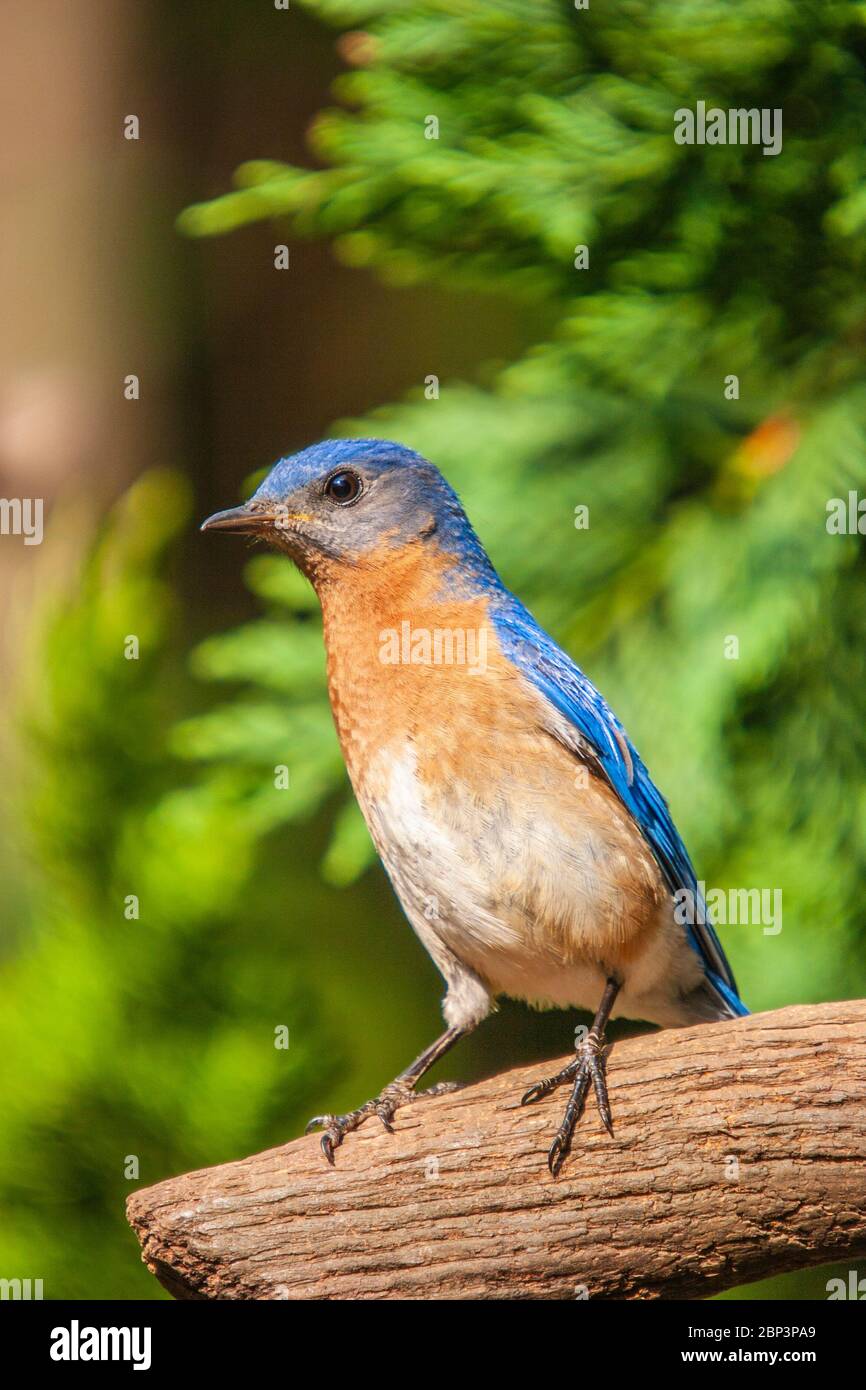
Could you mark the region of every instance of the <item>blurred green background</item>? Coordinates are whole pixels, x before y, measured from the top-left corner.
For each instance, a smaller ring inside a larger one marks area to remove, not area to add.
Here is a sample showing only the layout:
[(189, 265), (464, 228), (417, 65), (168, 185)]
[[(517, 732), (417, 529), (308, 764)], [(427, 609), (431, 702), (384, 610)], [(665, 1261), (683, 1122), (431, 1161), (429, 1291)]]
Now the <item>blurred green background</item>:
[[(308, 588), (282, 559), (197, 535), (198, 519), (243, 497), (258, 469), (328, 433), (384, 434), (427, 452), (455, 483), (500, 572), (608, 695), (657, 778), (707, 884), (783, 890), (782, 933), (735, 925), (720, 933), (753, 1010), (864, 994), (864, 742), (866, 591), (860, 537), (827, 534), (827, 500), (866, 486), (866, 146), (866, 6), (841, 0), (620, 0), (577, 12), (568, 0), (306, 0), (286, 11), (248, 0), (23, 4), (3, 10), (5, 217), (17, 256), (0, 270), (9, 330), (0, 358), (0, 488), (5, 496), (45, 496), (51, 507), (43, 546), (0, 540), (4, 685), (0, 966), (0, 1275), (44, 1279), (45, 1297), (164, 1298), (123, 1219), (130, 1188), (288, 1140), (315, 1110), (348, 1108), (374, 1093), (439, 1031), (440, 980), (398, 910), (350, 797), (327, 706), (318, 615)], [(507, 1004), (437, 1074), (467, 1078), (566, 1050), (575, 1019)], [(674, 110), (696, 104), (783, 109), (784, 153), (769, 159), (756, 146), (682, 147), (673, 142)], [(830, 1269), (787, 1276), (727, 1296), (823, 1298)], [(126, 115), (140, 117), (140, 140), (122, 138)], [(140, 399), (123, 398), (127, 374), (140, 376)], [(278, 244), (290, 247), (289, 270), (273, 265)]]

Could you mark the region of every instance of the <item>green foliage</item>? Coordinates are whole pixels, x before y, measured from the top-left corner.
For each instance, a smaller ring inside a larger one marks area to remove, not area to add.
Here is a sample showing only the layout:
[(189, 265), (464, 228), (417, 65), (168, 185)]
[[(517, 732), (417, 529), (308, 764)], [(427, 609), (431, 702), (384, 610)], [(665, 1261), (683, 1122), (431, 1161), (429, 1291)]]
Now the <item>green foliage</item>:
[[(56, 595), (46, 616), (26, 702), (29, 735), (39, 746), (38, 778), (28, 787), (32, 836), (45, 874), (33, 909), (39, 930), (3, 972), (0, 1047), (16, 1064), (0, 1069), (0, 1180), (5, 1206), (0, 1248), (3, 1270), (43, 1278), (47, 1297), (154, 1297), (158, 1287), (139, 1262), (124, 1222), (123, 1203), (133, 1185), (236, 1156), (292, 1132), (327, 1077), (320, 1057), (338, 1055), (332, 1040), (325, 1049), (310, 990), (300, 988), (279, 912), (256, 898), (255, 845), (265, 815), (230, 770), (194, 786), (165, 745), (180, 676), (175, 655), (176, 606), (166, 568), (166, 547), (189, 516), (187, 490), (175, 476), (152, 474), (133, 489), (108, 521), (72, 597)], [(276, 1049), (274, 1029), (289, 1026), (289, 1049)], [(124, 659), (130, 634), (140, 641), (139, 659)], [(139, 898), (139, 917), (125, 915), (129, 894)], [(138, 1159), (138, 1174), (126, 1172), (130, 1155)]]
[[(826, 501), (866, 487), (866, 388), (862, 366), (866, 200), (864, 6), (844, 0), (624, 0), (576, 12), (567, 0), (305, 0), (311, 13), (348, 31), (342, 49), (353, 64), (313, 131), (314, 170), (255, 160), (237, 170), (235, 191), (182, 214), (181, 229), (201, 237), (271, 217), (287, 220), (295, 235), (328, 238), (347, 265), (372, 268), (396, 287), (427, 279), (455, 292), (469, 286), (541, 304), (552, 327), (547, 339), (485, 387), (443, 381), (440, 400), (413, 397), (338, 426), (341, 433), (394, 436), (430, 455), (456, 485), (500, 572), (605, 691), (648, 760), (708, 884), (783, 889), (784, 930), (721, 929), (752, 1008), (864, 992), (864, 564), (857, 538), (827, 534)], [(108, 523), (75, 593), (55, 600), (26, 707), (41, 754), (39, 780), (27, 788), (36, 847), (46, 868), (32, 941), (5, 965), (0, 990), (0, 1046), (19, 1061), (0, 1076), (0, 1179), (11, 1208), (2, 1231), (4, 1268), (27, 1275), (34, 1243), (45, 1252), (41, 1275), (63, 1294), (148, 1295), (154, 1286), (121, 1236), (124, 1155), (138, 1153), (143, 1181), (238, 1154), (291, 1133), (339, 1053), (291, 925), (313, 907), (300, 861), (315, 851), (330, 884), (352, 883), (373, 857), (349, 792), (327, 707), (318, 612), (309, 588), (282, 558), (257, 555), (246, 574), (264, 616), (202, 642), (192, 657), (195, 697), (185, 676), (166, 551), (186, 506), (178, 479), (156, 475), (136, 488)], [(334, 927), (328, 994), (348, 1030), (375, 1015), (381, 1035), (399, 1029), (400, 946), (377, 956), (368, 885), (356, 886), (353, 928)], [(755, 146), (678, 146), (673, 139), (675, 109), (707, 104), (783, 108), (784, 154), (769, 159)], [(269, 1041), (278, 1023), (291, 1025), (292, 1049), (278, 1053)], [(140, 636), (140, 660), (122, 659), (127, 634)], [(139, 895), (141, 920), (124, 919), (124, 898)], [(328, 889), (316, 922), (340, 913)], [(739, 376), (739, 400), (724, 397), (728, 375)], [(589, 269), (573, 265), (579, 244), (589, 246)], [(439, 139), (425, 139), (427, 117), (439, 119)], [(576, 527), (576, 507), (589, 507), (589, 529)]]
[[(826, 500), (866, 483), (866, 392), (862, 372), (864, 159), (864, 8), (854, 3), (748, 0), (736, 5), (650, 0), (578, 10), (556, 0), (389, 3), (307, 0), (310, 11), (351, 31), (343, 50), (358, 67), (335, 84), (344, 107), (323, 113), (313, 129), (313, 149), (328, 167), (313, 172), (259, 160), (237, 170), (238, 191), (182, 214), (184, 231), (205, 236), (263, 217), (288, 218), (296, 235), (328, 236), (348, 263), (375, 267), (394, 284), (429, 278), (543, 298), (556, 313), (552, 339), (504, 370), (489, 390), (445, 383), (439, 401), (416, 398), (343, 424), (339, 432), (391, 435), (429, 454), (457, 485), (501, 572), (606, 691), (645, 753), (710, 884), (781, 887), (785, 928), (777, 938), (742, 926), (723, 933), (749, 1000), (756, 1008), (862, 988), (863, 760), (862, 706), (863, 566), (856, 538), (827, 535)], [(317, 641), (306, 615), (277, 630), (258, 624), (210, 641), (199, 662), (204, 674), (248, 682), (246, 694), (192, 725), (190, 749), (270, 756), (276, 731), (312, 717)], [(754, 146), (680, 146), (673, 141), (674, 111), (701, 98), (710, 105), (782, 107), (785, 152), (774, 159)], [(326, 863), (339, 882), (361, 868), (369, 850), (347, 803)], [(326, 753), (324, 727), (295, 766), (304, 794), (326, 796), (343, 778)], [(296, 603), (297, 586), (281, 594), (280, 560), (251, 572), (252, 585), (273, 606)], [(589, 269), (574, 269), (575, 246), (589, 245)], [(589, 529), (574, 529), (576, 505), (589, 506)], [(727, 375), (739, 377), (740, 400), (724, 397)], [(424, 138), (429, 116), (439, 118), (438, 139)], [(738, 658), (725, 657), (727, 636), (739, 640)]]

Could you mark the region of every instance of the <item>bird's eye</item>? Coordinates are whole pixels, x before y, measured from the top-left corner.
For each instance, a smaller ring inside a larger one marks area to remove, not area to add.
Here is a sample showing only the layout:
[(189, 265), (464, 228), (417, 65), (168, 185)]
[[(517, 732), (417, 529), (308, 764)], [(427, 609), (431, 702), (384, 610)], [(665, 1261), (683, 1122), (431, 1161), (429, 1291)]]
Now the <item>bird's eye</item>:
[(354, 501), (360, 494), (362, 489), (361, 478), (355, 473), (348, 470), (343, 470), (334, 474), (326, 481), (324, 489), (325, 495), (338, 504), (345, 505)]

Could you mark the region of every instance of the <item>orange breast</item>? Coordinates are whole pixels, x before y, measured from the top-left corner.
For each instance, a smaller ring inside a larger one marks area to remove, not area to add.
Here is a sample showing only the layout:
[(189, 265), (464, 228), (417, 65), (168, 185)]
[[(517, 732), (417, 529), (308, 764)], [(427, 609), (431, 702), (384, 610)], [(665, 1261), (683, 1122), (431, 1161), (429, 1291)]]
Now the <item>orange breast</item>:
[[(513, 994), (541, 961), (555, 969), (577, 961), (602, 959), (621, 969), (657, 929), (666, 894), (658, 866), (629, 814), (603, 780), (581, 778), (578, 760), (547, 731), (544, 700), (500, 650), (485, 597), (451, 597), (442, 587), (447, 561), (428, 546), (382, 553), (378, 561), (321, 583), (331, 702), (348, 772), (392, 877), (399, 881), (404, 863), (421, 859), (431, 892), (443, 900), (466, 869), (478, 890), (473, 903), (466, 893), (454, 923), (440, 929), (450, 948), (496, 988)], [(470, 930), (473, 910), (487, 923), (499, 923), (508, 939)], [(525, 998), (553, 994), (550, 986), (526, 989)], [(397, 798), (393, 783), (396, 767), (403, 767), (402, 792)]]
[(484, 748), (492, 729), (514, 721), (513, 698), (520, 684), (519, 674), (501, 654), (484, 597), (452, 598), (443, 593), (443, 580), (450, 561), (428, 543), (400, 550), (384, 549), (360, 567), (322, 578), (319, 587), (323, 610), (330, 697), (342, 749), (354, 784), (361, 784), (374, 757), (389, 744), (411, 741), (422, 772), (429, 770), (434, 781), (449, 777), (458, 762), (465, 768), (473, 753), (485, 760)]

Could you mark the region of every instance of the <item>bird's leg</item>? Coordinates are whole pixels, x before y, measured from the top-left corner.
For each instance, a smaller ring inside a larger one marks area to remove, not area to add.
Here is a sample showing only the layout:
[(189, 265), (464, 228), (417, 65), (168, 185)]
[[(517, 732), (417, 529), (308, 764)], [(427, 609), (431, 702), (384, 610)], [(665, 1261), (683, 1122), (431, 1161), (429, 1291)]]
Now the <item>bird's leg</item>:
[(416, 1092), (415, 1087), (420, 1078), (468, 1032), (467, 1028), (452, 1027), (448, 1029), (424, 1051), (374, 1099), (367, 1102), (356, 1110), (340, 1116), (327, 1114), (311, 1118), (305, 1130), (306, 1134), (316, 1126), (323, 1126), (325, 1131), (321, 1137), (322, 1151), (330, 1164), (334, 1165), (334, 1151), (342, 1142), (345, 1135), (355, 1130), (371, 1115), (376, 1115), (389, 1132), (393, 1132), (391, 1121), (397, 1108), (425, 1096), (435, 1096), (459, 1089), (460, 1082), (441, 1082), (421, 1092)]
[(568, 1153), (575, 1127), (583, 1111), (590, 1084), (594, 1088), (599, 1112), (606, 1128), (612, 1136), (612, 1121), (605, 1076), (606, 1049), (604, 1043), (604, 1031), (621, 984), (610, 977), (607, 982), (602, 999), (587, 1037), (577, 1046), (575, 1058), (559, 1073), (538, 1083), (526, 1092), (521, 1103), (525, 1105), (541, 1099), (566, 1081), (573, 1081), (572, 1089), (561, 1124), (548, 1153), (548, 1165), (553, 1176), (557, 1176)]

